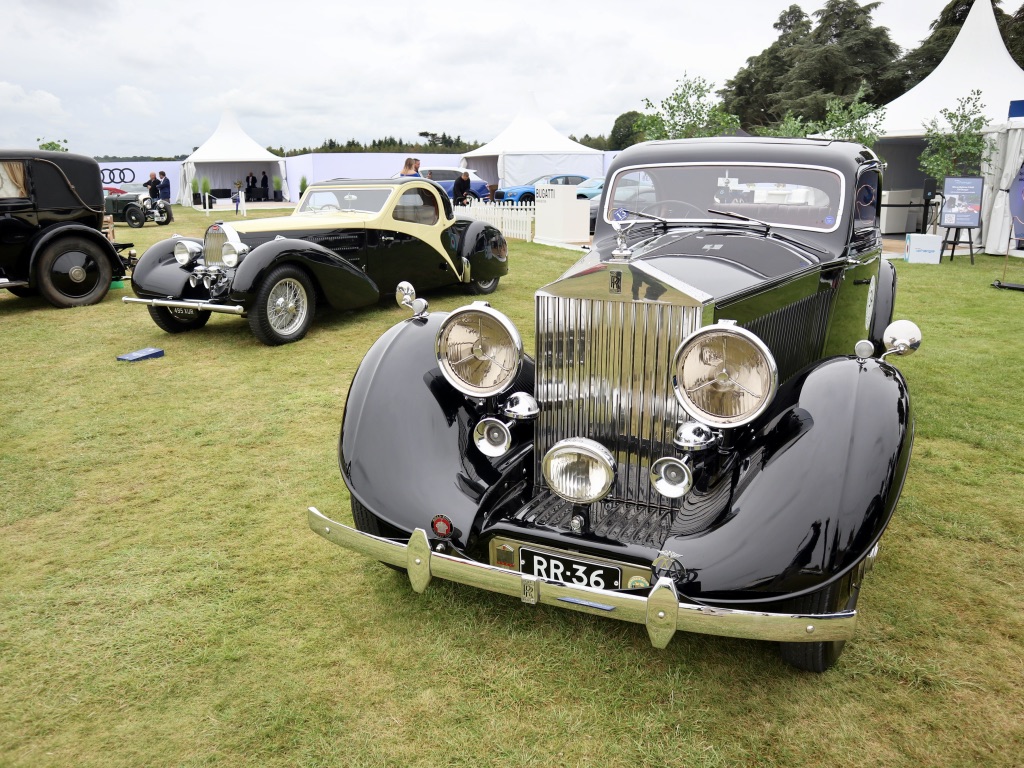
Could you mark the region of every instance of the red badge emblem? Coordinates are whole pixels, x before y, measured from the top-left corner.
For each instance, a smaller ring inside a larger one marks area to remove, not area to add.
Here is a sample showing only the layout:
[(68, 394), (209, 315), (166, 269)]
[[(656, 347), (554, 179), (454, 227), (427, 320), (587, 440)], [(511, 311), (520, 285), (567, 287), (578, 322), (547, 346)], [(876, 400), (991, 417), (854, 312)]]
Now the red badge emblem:
[(431, 527), (435, 535), (440, 538), (448, 539), (454, 534), (454, 525), (451, 519), (445, 515), (440, 514), (433, 517), (431, 521)]

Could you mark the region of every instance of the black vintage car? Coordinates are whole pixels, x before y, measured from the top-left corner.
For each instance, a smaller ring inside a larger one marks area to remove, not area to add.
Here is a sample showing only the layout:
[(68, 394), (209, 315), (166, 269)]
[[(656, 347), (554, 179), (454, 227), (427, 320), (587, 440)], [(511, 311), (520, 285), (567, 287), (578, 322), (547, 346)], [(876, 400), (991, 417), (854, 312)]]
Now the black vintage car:
[(883, 166), (869, 149), (850, 143), (808, 140), (720, 139), (641, 144), (619, 154), (608, 175), (593, 250), (560, 278), (536, 292), (536, 348), (528, 355), (507, 316), (481, 301), (447, 313), (429, 313), (407, 286), (403, 300), (415, 313), (374, 343), (352, 381), (339, 440), (340, 471), (350, 491), (355, 530), (310, 509), (309, 524), (321, 537), (407, 571), (416, 592), (435, 576), (567, 609), (646, 625), (652, 644), (663, 648), (677, 630), (780, 642), (784, 659), (798, 668), (821, 672), (834, 664), (854, 629), (858, 594), (898, 500), (910, 459), (913, 422), (907, 383), (889, 358), (919, 347), (920, 331), (910, 320), (891, 322), (896, 291), (896, 271), (882, 256), (878, 219)]
[[(139, 190), (127, 189), (117, 192), (109, 191), (105, 187), (105, 212), (116, 221), (122, 221), (132, 228), (142, 228), (148, 220), (162, 226), (170, 224), (173, 219), (170, 203), (163, 200), (153, 200), (146, 189)], [(134, 184), (130, 186), (143, 187)]]
[(112, 279), (124, 277), (128, 264), (118, 254), (127, 244), (115, 246), (102, 235), (104, 206), (99, 166), (92, 158), (70, 153), (35, 150), (0, 150), (0, 286), (21, 297), (39, 294), (56, 307), (69, 307), (93, 304), (103, 299), (110, 287)]
[(133, 271), (132, 287), (138, 298), (124, 298), (124, 302), (147, 305), (155, 324), (172, 334), (204, 326), (213, 312), (247, 316), (254, 335), (265, 344), (278, 345), (299, 340), (306, 334), (320, 300), (336, 308), (349, 309), (377, 303), (382, 295), (390, 296), (400, 281), (414, 280), (425, 288), (461, 283), (473, 294), (492, 293), (508, 269), (506, 241), (497, 229), (485, 223), (455, 217), (450, 200), (438, 185), (421, 178), (381, 180), (335, 180), (316, 183), (308, 188), (291, 216), (227, 224), (219, 222), (208, 228), (204, 239), (175, 237), (159, 242), (146, 251)]

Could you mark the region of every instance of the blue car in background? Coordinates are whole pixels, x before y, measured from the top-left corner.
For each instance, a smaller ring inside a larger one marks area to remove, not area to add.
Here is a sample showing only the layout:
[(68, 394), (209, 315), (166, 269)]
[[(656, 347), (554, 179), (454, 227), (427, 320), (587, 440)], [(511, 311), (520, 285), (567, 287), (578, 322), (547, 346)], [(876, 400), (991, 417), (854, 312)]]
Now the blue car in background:
[(455, 167), (421, 166), (419, 170), (422, 177), (428, 178), (440, 185), (451, 199), (452, 198), (454, 181), (460, 176), (463, 171), (468, 171), (471, 184), (470, 190), (467, 194), (467, 198), (478, 199), (488, 199), (490, 192), (486, 181), (480, 178), (474, 170)]
[(494, 199), (498, 201), (520, 203), (532, 203), (536, 200), (536, 185), (564, 185), (575, 186), (589, 179), (584, 175), (563, 174), (561, 175), (545, 175), (537, 178), (523, 185), (512, 186), (498, 189), (495, 193)]
[(605, 184), (605, 177), (593, 177), (581, 183), (577, 186), (576, 193), (577, 199), (592, 199), (600, 196)]

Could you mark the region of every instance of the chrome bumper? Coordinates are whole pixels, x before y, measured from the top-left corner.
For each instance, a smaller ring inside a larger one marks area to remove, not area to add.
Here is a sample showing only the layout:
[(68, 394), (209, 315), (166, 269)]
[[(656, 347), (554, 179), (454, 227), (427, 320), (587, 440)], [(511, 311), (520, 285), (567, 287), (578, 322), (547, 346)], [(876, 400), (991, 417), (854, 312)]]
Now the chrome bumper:
[(422, 593), (434, 577), (516, 597), (527, 603), (551, 605), (609, 618), (645, 625), (652, 643), (656, 648), (665, 648), (677, 630), (722, 636), (780, 642), (812, 642), (846, 640), (852, 637), (856, 622), (856, 611), (852, 610), (831, 614), (805, 615), (769, 613), (704, 606), (680, 601), (674, 583), (666, 578), (659, 579), (647, 597), (638, 596), (551, 581), (518, 572), (432, 551), (424, 529), (415, 529), (407, 545), (367, 534), (328, 519), (314, 507), (308, 509), (308, 522), (314, 532), (331, 542), (381, 561), (406, 569), (413, 590)]
[(200, 310), (239, 315), (245, 314), (245, 309), (240, 305), (226, 305), (197, 301), (186, 301), (166, 299), (145, 299), (130, 297), (122, 297), (122, 302), (130, 304), (140, 304), (151, 306)]

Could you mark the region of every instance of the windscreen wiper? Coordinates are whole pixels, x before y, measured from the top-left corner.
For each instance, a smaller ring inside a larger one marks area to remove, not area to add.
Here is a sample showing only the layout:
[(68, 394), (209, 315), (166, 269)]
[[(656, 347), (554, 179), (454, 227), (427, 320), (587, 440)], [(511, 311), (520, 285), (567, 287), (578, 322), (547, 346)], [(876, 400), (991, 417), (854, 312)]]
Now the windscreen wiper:
[(735, 212), (712, 209), (708, 209), (709, 213), (730, 217), (750, 222), (764, 227), (764, 232), (765, 236), (771, 235), (776, 238), (822, 254), (828, 254), (828, 251), (810, 244), (800, 239), (774, 231), (771, 224)]

